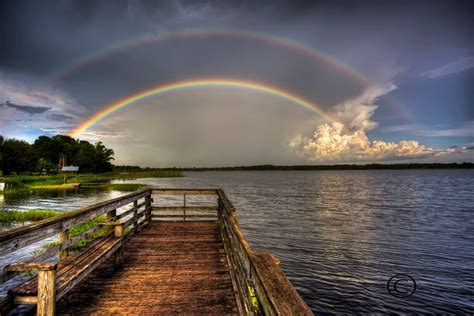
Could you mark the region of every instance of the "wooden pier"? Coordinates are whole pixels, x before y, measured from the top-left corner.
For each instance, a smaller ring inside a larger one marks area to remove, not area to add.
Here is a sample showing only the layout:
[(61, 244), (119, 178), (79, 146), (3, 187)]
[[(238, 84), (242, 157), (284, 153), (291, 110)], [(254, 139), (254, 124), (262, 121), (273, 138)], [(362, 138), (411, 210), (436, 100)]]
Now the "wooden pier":
[[(3, 256), (51, 237), (58, 236), (59, 242), (51, 243), (49, 248), (24, 262), (13, 262), (5, 266), (0, 277), (1, 283), (14, 277), (19, 273), (35, 271), (37, 275), (9, 290), (8, 295), (0, 301), (0, 311), (2, 315), (14, 310), (16, 305), (35, 304), (37, 315), (119, 314), (124, 315), (200, 314), (237, 315), (312, 315), (310, 310), (281, 270), (277, 259), (267, 252), (253, 252), (239, 229), (236, 210), (221, 189), (158, 189), (154, 188), (138, 191), (127, 195), (9, 231), (0, 234), (0, 255)], [(72, 234), (77, 224), (98, 223), (76, 235)], [(179, 197), (180, 205), (169, 205)], [(86, 246), (78, 247), (86, 238), (89, 242)]]

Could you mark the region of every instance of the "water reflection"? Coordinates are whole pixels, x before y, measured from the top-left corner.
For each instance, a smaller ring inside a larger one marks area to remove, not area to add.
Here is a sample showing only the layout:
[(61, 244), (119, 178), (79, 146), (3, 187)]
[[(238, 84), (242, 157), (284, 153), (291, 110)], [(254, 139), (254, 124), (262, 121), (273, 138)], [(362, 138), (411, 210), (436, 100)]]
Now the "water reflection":
[(114, 198), (127, 193), (127, 192), (89, 188), (80, 188), (75, 190), (27, 190), (16, 192), (5, 193), (3, 196), (3, 200), (0, 200), (0, 205), (2, 210), (20, 210), (43, 209), (48, 209), (60, 211), (68, 211), (109, 199)]

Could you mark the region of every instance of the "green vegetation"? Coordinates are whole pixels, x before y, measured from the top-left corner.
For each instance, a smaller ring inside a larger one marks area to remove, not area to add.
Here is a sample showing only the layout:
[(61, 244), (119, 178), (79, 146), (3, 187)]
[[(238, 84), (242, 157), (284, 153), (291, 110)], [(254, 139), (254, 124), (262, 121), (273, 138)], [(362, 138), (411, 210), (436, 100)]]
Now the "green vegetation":
[(0, 211), (0, 223), (24, 222), (31, 222), (38, 221), (55, 216), (61, 214), (61, 212), (50, 210), (29, 210), (25, 211)]
[[(98, 224), (107, 220), (107, 217), (104, 215), (93, 219), (89, 220), (77, 225), (70, 228), (69, 230), (70, 238), (81, 234), (93, 228), (98, 225)], [(69, 250), (77, 250), (82, 248), (86, 246), (96, 239), (105, 236), (109, 230), (105, 227), (98, 230), (92, 235), (82, 239), (70, 246)]]
[[(69, 230), (70, 237), (74, 237), (79, 235), (93, 228), (102, 222), (106, 221), (107, 217), (103, 215), (90, 220), (89, 220), (77, 225), (71, 227)], [(92, 234), (78, 241), (70, 246), (68, 250), (76, 251), (90, 244), (90, 243), (98, 238), (105, 236), (110, 230), (107, 229), (107, 226), (99, 229)], [(61, 243), (58, 240), (53, 242), (47, 243), (42, 245), (41, 248), (34, 251), (36, 254), (44, 252), (49, 249), (53, 247), (57, 246)]]
[(23, 140), (13, 139), (6, 139), (0, 135), (0, 174), (10, 175), (11, 174), (31, 174), (35, 173), (46, 174), (54, 174), (59, 172), (58, 168), (61, 159), (65, 164), (79, 166), (81, 172), (108, 172), (112, 171), (112, 166), (111, 162), (114, 158), (114, 150), (105, 147), (100, 141), (93, 145), (87, 141), (77, 140), (65, 135), (56, 135), (52, 137), (44, 136), (38, 137), (32, 145)]
[(69, 176), (68, 180), (69, 184), (63, 184), (64, 180), (63, 175), (50, 175), (46, 176), (32, 175), (15, 175), (0, 177), (0, 182), (6, 183), (7, 187), (6, 191), (11, 191), (45, 189), (54, 189), (58, 190), (75, 189), (75, 183), (80, 183), (81, 187), (94, 188), (100, 188), (112, 190), (127, 191), (131, 191), (147, 187), (142, 184), (135, 184), (121, 183), (115, 184), (107, 183), (112, 180), (119, 179), (154, 178), (165, 177), (177, 177), (181, 176), (181, 172), (176, 170), (172, 171), (168, 170), (161, 170), (159, 171), (150, 171), (123, 173), (115, 173), (113, 172), (97, 174), (79, 174), (77, 176)]

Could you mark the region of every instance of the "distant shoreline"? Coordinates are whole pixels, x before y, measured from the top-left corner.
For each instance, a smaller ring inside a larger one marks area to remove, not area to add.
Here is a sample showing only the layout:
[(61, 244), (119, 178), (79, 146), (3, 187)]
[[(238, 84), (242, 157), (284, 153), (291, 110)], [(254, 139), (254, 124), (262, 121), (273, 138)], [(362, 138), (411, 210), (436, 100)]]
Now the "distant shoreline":
[(274, 170), (278, 171), (305, 170), (398, 170), (431, 169), (474, 169), (474, 163), (468, 162), (461, 163), (420, 163), (398, 164), (367, 164), (363, 165), (349, 164), (325, 165), (297, 165), (283, 166), (266, 164), (264, 165), (240, 166), (224, 167), (182, 167), (160, 168), (143, 168), (136, 166), (115, 166), (113, 170), (127, 171), (150, 170), (165, 170), (169, 171), (173, 170), (180, 171), (257, 171)]

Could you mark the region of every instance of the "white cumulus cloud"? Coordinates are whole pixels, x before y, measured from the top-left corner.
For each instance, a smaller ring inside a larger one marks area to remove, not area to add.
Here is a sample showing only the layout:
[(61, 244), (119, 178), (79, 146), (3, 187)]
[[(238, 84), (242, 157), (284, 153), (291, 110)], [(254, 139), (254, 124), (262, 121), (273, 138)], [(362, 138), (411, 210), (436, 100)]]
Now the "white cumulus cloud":
[(427, 147), (414, 140), (408, 140), (397, 142), (387, 142), (380, 140), (369, 140), (367, 132), (377, 127), (377, 123), (371, 120), (377, 108), (376, 102), (378, 98), (396, 89), (396, 85), (390, 84), (382, 88), (374, 87), (369, 87), (359, 96), (335, 106), (334, 112), (337, 122), (323, 124), (317, 127), (311, 136), (299, 135), (290, 142), (290, 147), (297, 151), (299, 156), (304, 157), (310, 161), (321, 162), (349, 162), (364, 161), (397, 160), (434, 157), (461, 150), (462, 148), (456, 149), (440, 150)]

